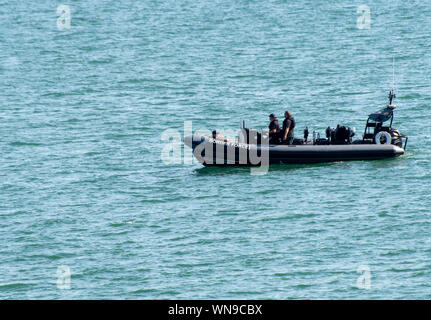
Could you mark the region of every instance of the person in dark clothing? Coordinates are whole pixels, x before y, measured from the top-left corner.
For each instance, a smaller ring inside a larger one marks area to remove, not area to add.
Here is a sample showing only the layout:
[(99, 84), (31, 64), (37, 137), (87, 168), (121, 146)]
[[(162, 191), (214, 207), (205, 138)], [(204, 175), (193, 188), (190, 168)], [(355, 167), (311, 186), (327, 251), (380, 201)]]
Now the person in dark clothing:
[(295, 120), (292, 116), (290, 111), (286, 110), (284, 114), (285, 118), (283, 122), (282, 135), (282, 143), (285, 144), (291, 145), (293, 143), (294, 135)]
[(219, 134), (219, 132), (217, 130), (213, 130), (212, 133), (212, 138), (216, 140), (220, 140), (225, 142), (229, 142), (229, 140), (223, 136)]
[(280, 132), (280, 128), (278, 120), (275, 116), (274, 114), (270, 114), (269, 117), (270, 122), (268, 128), (269, 126), (269, 144), (279, 144), (280, 138), (279, 140)]

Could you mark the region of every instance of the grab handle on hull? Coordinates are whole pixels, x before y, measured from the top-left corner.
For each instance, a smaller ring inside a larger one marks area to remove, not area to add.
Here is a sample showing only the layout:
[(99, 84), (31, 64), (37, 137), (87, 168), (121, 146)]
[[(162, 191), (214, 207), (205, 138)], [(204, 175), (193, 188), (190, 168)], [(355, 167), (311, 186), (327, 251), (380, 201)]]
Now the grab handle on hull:
[(407, 140), (405, 140), (404, 149), (406, 151), (407, 144), (408, 142), (408, 138), (410, 137), (406, 136), (402, 136)]

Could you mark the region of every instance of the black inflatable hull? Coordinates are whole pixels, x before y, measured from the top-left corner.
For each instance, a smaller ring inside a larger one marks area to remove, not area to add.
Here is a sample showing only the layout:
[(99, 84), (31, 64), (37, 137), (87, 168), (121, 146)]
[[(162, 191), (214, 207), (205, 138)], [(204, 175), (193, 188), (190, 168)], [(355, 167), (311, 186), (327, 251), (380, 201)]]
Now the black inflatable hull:
[(184, 143), (193, 149), (194, 156), (205, 166), (246, 166), (261, 165), (264, 158), (266, 159), (268, 164), (308, 164), (341, 161), (376, 160), (382, 159), (394, 158), (404, 154), (404, 149), (394, 145), (388, 144), (360, 144), (338, 145), (261, 145), (255, 145), (228, 143), (194, 135), (185, 138)]

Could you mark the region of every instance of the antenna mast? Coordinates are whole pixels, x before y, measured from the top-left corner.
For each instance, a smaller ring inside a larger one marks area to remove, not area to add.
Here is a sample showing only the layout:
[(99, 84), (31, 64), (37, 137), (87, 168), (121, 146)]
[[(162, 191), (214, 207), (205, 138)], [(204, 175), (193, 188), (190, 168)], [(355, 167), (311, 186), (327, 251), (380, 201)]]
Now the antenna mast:
[(394, 92), (395, 88), (395, 59), (393, 56), (393, 78), (392, 89), (389, 93), (389, 106), (393, 106), (392, 105), (393, 98), (396, 98), (396, 96)]

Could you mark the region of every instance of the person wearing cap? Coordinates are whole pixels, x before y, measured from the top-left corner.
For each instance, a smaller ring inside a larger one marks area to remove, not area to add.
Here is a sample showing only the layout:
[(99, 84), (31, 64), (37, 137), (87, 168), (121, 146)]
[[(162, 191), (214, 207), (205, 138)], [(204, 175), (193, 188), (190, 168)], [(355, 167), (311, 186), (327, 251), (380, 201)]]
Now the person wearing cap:
[(285, 118), (283, 122), (282, 135), (282, 144), (292, 145), (294, 137), (294, 133), (295, 121), (291, 114), (290, 110), (286, 110), (284, 114)]
[(280, 138), (280, 128), (279, 123), (277, 118), (274, 114), (270, 114), (269, 117), (270, 122), (268, 127), (269, 129), (269, 144), (279, 144)]
[(217, 130), (213, 130), (212, 133), (212, 138), (218, 140), (225, 141), (223, 142), (228, 142), (229, 140), (223, 136), (219, 134), (219, 133)]

